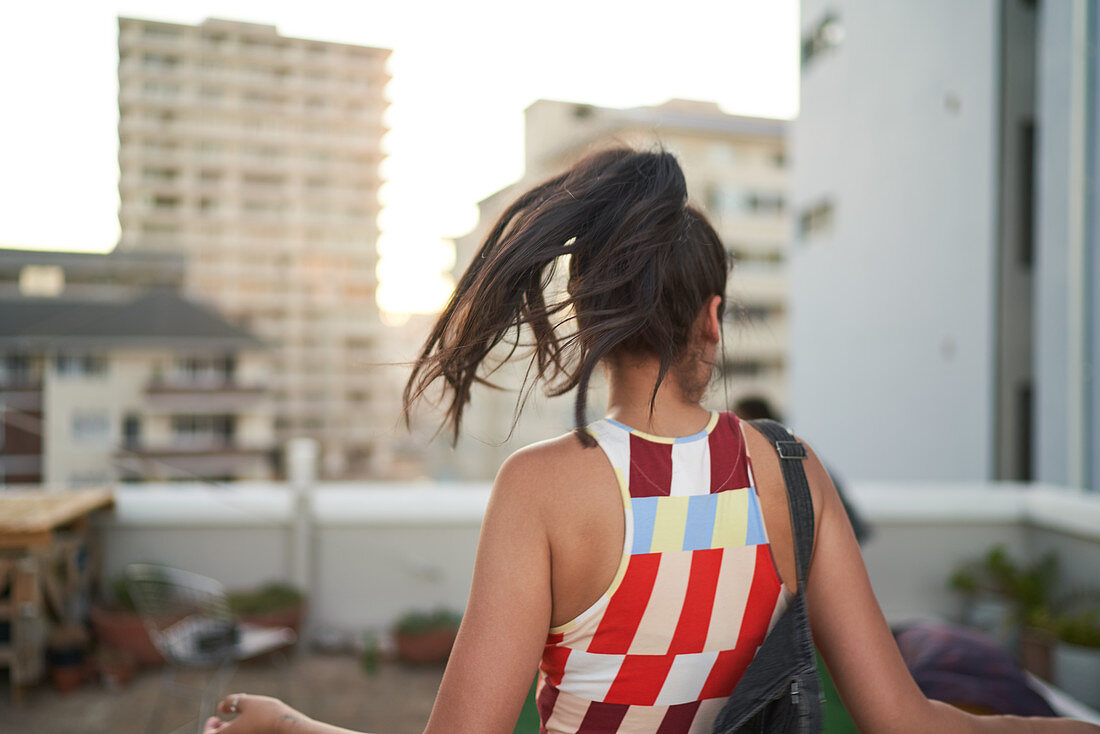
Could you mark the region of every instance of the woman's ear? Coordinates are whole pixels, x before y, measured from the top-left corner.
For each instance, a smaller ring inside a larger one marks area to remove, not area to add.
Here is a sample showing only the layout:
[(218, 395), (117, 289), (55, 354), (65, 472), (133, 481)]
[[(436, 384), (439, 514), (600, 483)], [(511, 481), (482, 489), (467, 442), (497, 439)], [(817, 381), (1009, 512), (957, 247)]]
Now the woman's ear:
[(704, 335), (709, 339), (715, 342), (720, 341), (721, 335), (721, 319), (720, 315), (722, 308), (723, 298), (718, 295), (714, 295), (705, 303), (703, 317), (704, 315)]

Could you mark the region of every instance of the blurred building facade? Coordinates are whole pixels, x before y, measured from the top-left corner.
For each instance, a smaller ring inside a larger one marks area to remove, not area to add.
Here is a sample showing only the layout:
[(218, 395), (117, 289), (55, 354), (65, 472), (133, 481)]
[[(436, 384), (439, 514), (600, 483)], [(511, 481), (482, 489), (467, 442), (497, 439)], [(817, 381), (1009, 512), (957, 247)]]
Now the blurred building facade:
[[(138, 480), (186, 480), (223, 481), (272, 478), (275, 445), (274, 420), (269, 388), (271, 365), (266, 345), (213, 312), (165, 288), (134, 295), (125, 280), (111, 297), (108, 280), (99, 280), (95, 297), (77, 285), (71, 292), (42, 293), (42, 281), (34, 283), (25, 295), (0, 292), (0, 484), (44, 484), (67, 486)], [(124, 255), (72, 255), (69, 262), (101, 258), (97, 272), (118, 266)]]
[(321, 442), (325, 477), (374, 475), (384, 463), (397, 408), (391, 376), (368, 365), (385, 361), (384, 334), (375, 300), (378, 193), (389, 50), (283, 37), (272, 26), (208, 19), (198, 27), (119, 17), (120, 251), (182, 252), (187, 256), (184, 290), (272, 344), (276, 431), (280, 444), (299, 435)]
[[(495, 220), (520, 193), (562, 170), (592, 151), (620, 144), (647, 150), (659, 144), (677, 156), (686, 174), (691, 202), (704, 209), (720, 234), (734, 263), (728, 291), (730, 321), (725, 332), (724, 386), (719, 382), (709, 400), (717, 407), (747, 397), (761, 397), (781, 411), (786, 407), (787, 291), (784, 255), (790, 234), (787, 208), (786, 121), (725, 114), (715, 103), (674, 99), (659, 106), (619, 109), (541, 99), (525, 111), (525, 171), (522, 179), (480, 201), (478, 226), (456, 241), (456, 281), (465, 269)], [(510, 438), (519, 385), (523, 382), (526, 364), (504, 365), (494, 376), (507, 391), (476, 388), (463, 419), (463, 435), (455, 451), (437, 451), (435, 472), (469, 479), (490, 478), (507, 455), (521, 446), (565, 433), (573, 428), (573, 394), (549, 400), (535, 387)], [(599, 375), (589, 393), (590, 418), (602, 417), (606, 398)]]
[(791, 255), (792, 313), (791, 389), (794, 426), (842, 471), (860, 479), (939, 480), (1038, 480), (1074, 486), (1100, 486), (1100, 468), (1089, 457), (1100, 455), (1100, 360), (1096, 359), (1100, 276), (1096, 137), (1099, 61), (1087, 52), (1099, 39), (1096, 5), (1088, 2), (1038, 3), (1026, 0), (884, 4), (868, 0), (803, 0), (801, 111), (792, 129), (793, 205), (797, 226)]

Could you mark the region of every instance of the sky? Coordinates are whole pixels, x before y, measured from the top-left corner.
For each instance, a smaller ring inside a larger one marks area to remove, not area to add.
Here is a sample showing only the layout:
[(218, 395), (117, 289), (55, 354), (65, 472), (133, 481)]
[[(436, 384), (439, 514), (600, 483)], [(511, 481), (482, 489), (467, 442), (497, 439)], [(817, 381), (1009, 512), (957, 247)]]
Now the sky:
[(297, 0), (133, 0), (124, 3), (105, 0), (6, 3), (0, 14), (0, 246), (105, 252), (118, 242), (117, 87), (117, 15), (193, 24), (215, 17), (276, 25), (281, 35), (382, 47), (392, 49), (383, 176), (378, 299), (383, 310), (395, 314), (435, 310), (449, 293), (450, 239), (474, 228), (478, 201), (520, 177), (523, 171), (523, 110), (541, 97), (614, 107), (655, 105), (674, 97), (715, 101), (728, 113), (787, 118), (795, 116), (798, 102), (798, 0), (700, 0), (613, 2), (609, 0), (558, 0), (553, 3), (494, 0), (433, 1), (421, 0)]

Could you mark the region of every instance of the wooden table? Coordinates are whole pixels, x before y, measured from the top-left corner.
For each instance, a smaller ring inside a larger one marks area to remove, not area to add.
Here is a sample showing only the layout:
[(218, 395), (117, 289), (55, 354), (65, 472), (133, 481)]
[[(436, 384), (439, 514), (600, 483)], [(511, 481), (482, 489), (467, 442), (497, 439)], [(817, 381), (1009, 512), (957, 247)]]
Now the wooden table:
[(0, 591), (9, 587), (8, 595), (0, 598), (0, 621), (10, 624), (10, 641), (0, 643), (0, 667), (11, 667), (12, 699), (19, 703), (24, 688), (39, 681), (43, 675), (47, 633), (53, 624), (83, 624), (92, 584), (98, 568), (98, 556), (88, 530), (90, 514), (113, 505), (113, 493), (108, 487), (69, 491), (19, 490), (0, 491)]

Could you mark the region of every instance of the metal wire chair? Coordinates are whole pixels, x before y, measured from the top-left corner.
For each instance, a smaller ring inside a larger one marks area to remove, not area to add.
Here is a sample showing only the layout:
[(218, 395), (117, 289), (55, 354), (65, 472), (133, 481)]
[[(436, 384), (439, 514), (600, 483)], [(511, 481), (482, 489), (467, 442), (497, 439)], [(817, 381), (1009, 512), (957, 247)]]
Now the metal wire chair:
[[(291, 628), (263, 628), (239, 623), (232, 614), (222, 585), (215, 580), (192, 572), (154, 564), (130, 564), (126, 570), (127, 585), (136, 608), (143, 620), (151, 639), (166, 661), (162, 676), (162, 685), (146, 728), (147, 734), (157, 731), (162, 721), (166, 694), (200, 700), (199, 725), (214, 712), (214, 706), (240, 661), (251, 659), (269, 653), (286, 651), (297, 639)], [(214, 673), (203, 688), (182, 685), (176, 681), (179, 668), (213, 669)]]

